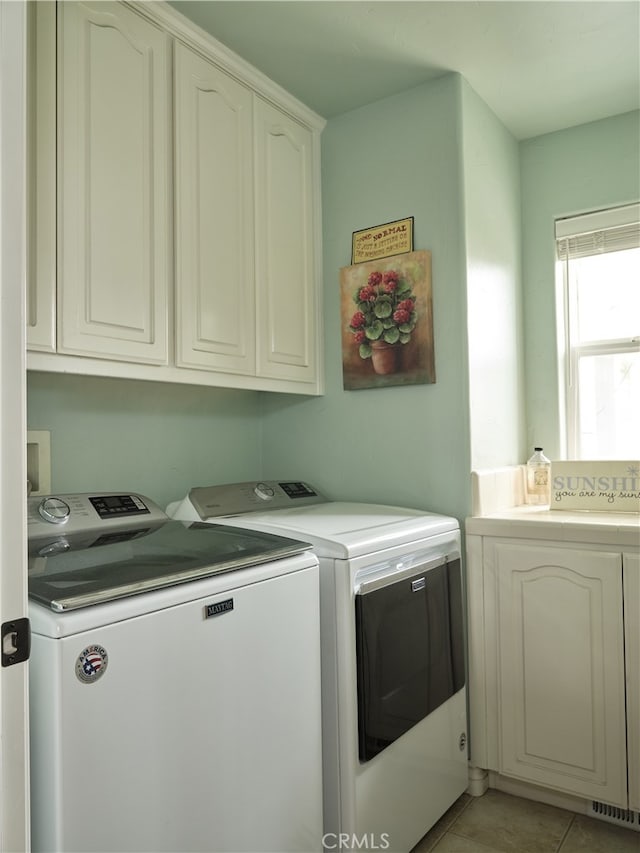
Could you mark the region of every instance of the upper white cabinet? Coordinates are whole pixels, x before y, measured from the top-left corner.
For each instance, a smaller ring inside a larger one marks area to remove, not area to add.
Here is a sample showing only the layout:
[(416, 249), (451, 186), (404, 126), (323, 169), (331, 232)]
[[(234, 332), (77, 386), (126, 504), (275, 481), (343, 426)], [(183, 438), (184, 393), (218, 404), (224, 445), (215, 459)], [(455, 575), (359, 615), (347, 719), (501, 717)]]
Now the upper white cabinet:
[(28, 62), (27, 132), (28, 152), (27, 187), (29, 212), (27, 238), (27, 346), (31, 351), (56, 352), (56, 82), (56, 3), (29, 3), (27, 5), (28, 39), (27, 48)]
[(313, 139), (310, 130), (260, 98), (255, 99), (256, 226), (256, 299), (260, 324), (258, 332), (258, 370), (261, 375), (277, 378), (289, 377), (307, 381), (316, 374), (315, 327), (314, 247), (313, 232)]
[(250, 374), (255, 372), (255, 318), (253, 192), (252, 95), (250, 90), (194, 51), (179, 43), (175, 49), (175, 93), (176, 131), (175, 140), (177, 365)]
[[(57, 25), (52, 4), (36, 4), (34, 34), (58, 29), (50, 52), (57, 53), (57, 132), (53, 135), (51, 71), (56, 68), (32, 53), (34, 103), (31, 162), (32, 207), (29, 297), (28, 368), (310, 394), (321, 393), (319, 137), (324, 122), (165, 3), (66, 2), (57, 4)], [(55, 198), (55, 206), (41, 204), (47, 193)]]
[(161, 29), (120, 3), (64, 2), (58, 5), (59, 232), (58, 249), (58, 352), (164, 364), (168, 359), (168, 299), (171, 256), (169, 78), (170, 39)]

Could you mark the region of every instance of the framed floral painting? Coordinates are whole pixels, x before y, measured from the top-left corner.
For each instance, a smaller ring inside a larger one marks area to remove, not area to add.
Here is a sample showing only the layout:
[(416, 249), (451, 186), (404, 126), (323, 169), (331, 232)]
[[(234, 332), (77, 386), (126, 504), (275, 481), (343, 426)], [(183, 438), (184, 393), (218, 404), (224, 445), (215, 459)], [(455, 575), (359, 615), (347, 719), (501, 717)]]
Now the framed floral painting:
[(345, 267), (340, 270), (343, 381), (345, 390), (353, 390), (400, 385), (435, 383), (431, 267), (431, 252), (423, 250)]

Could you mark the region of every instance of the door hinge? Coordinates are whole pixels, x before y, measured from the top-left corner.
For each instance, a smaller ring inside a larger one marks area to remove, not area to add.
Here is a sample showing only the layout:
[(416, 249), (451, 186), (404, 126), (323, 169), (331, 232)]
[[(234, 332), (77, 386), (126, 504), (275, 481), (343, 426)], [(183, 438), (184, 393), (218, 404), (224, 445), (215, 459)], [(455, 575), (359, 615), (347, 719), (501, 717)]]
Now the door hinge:
[(2, 658), (2, 667), (7, 667), (28, 660), (30, 654), (31, 638), (31, 634), (30, 623), (28, 617), (4, 622), (1, 627)]

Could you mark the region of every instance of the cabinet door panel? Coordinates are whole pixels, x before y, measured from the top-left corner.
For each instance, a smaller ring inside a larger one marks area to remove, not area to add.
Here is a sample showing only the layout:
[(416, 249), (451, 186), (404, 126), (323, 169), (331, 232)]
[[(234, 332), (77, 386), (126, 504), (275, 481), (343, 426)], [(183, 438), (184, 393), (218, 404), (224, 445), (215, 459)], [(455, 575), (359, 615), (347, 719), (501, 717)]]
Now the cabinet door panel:
[(625, 639), (627, 690), (627, 730), (628, 752), (629, 805), (630, 810), (640, 811), (640, 558), (638, 554), (624, 553), (623, 558), (624, 585)]
[(314, 279), (312, 180), (313, 176), (312, 133), (269, 104), (257, 98), (255, 107), (256, 133), (256, 277), (258, 312), (258, 375), (314, 382), (316, 376)]
[(170, 250), (169, 229), (169, 40), (161, 30), (120, 3), (60, 3), (61, 22), (59, 48), (60, 182), (59, 351), (135, 361), (166, 362), (168, 354), (167, 333), (167, 300)]
[(31, 351), (55, 352), (56, 346), (56, 96), (56, 3), (27, 3), (28, 39), (28, 57), (27, 182), (28, 227), (27, 256), (27, 347)]
[(178, 338), (177, 361), (178, 365), (247, 373), (255, 373), (255, 307), (253, 277), (253, 250), (251, 124), (252, 93), (215, 66), (179, 43), (175, 51), (176, 151), (176, 271)]
[(496, 543), (499, 596), (501, 771), (519, 778), (622, 806), (626, 805), (626, 783), (621, 554), (558, 549), (539, 546)]

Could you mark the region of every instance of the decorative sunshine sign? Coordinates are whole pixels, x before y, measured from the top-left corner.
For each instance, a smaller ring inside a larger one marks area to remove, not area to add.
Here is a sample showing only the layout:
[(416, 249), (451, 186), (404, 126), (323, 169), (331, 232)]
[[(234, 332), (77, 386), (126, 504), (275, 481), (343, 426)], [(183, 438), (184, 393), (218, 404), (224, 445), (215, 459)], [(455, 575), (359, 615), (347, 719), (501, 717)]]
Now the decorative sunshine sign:
[(551, 489), (550, 510), (582, 510), (627, 512), (640, 513), (640, 461), (567, 461), (551, 463)]

